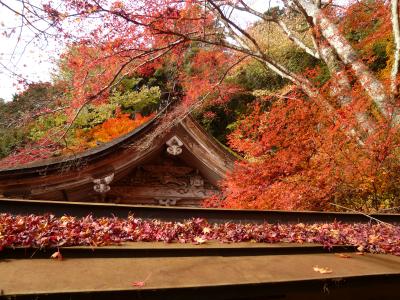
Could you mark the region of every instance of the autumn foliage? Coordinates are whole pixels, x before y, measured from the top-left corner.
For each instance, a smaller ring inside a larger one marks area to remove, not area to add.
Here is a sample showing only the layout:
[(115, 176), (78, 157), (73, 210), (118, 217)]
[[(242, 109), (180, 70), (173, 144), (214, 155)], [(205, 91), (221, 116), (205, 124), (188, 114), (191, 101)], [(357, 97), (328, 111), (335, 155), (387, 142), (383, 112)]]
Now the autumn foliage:
[(103, 123), (94, 127), (90, 130), (86, 132), (82, 130), (79, 130), (76, 135), (77, 137), (79, 146), (84, 148), (93, 147), (97, 145), (108, 142), (132, 131), (152, 118), (155, 115), (151, 115), (144, 117), (139, 113), (137, 113), (134, 119), (131, 119), (128, 114), (121, 114), (117, 117), (111, 118), (107, 120)]
[(0, 160), (0, 168), (9, 168), (18, 167), (22, 165), (46, 159), (53, 156), (61, 151), (62, 147), (59, 145), (55, 144), (47, 139), (42, 139), (36, 143), (32, 143), (28, 144), (23, 147), (19, 148), (12, 153), (6, 157)]
[(20, 247), (46, 249), (73, 246), (92, 246), (119, 245), (124, 242), (145, 242), (184, 243), (203, 244), (209, 241), (217, 241), (223, 243), (249, 242), (264, 243), (314, 243), (321, 244), (328, 249), (335, 245), (354, 246), (362, 252), (382, 253), (400, 255), (400, 246), (398, 238), (400, 227), (387, 224), (364, 224), (360, 223), (350, 224), (336, 222), (328, 224), (317, 223), (313, 224), (272, 224), (268, 223), (260, 224), (242, 224), (230, 222), (222, 223), (210, 223), (205, 219), (197, 218), (187, 220), (183, 222), (169, 222), (136, 218), (132, 216), (123, 219), (119, 218), (95, 218), (91, 215), (81, 218), (70, 216), (55, 217), (54, 215), (33, 215), (25, 216), (5, 214), (0, 214), (0, 249)]
[(316, 106), (292, 92), (286, 99), (277, 100), (268, 111), (263, 111), (261, 104), (257, 104), (253, 112), (239, 123), (236, 129), (229, 137), (229, 146), (243, 154), (246, 160), (238, 163), (233, 171), (223, 183), (223, 196), (217, 199), (213, 198), (206, 202), (207, 206), (220, 206), (234, 208), (265, 209), (296, 209), (328, 210), (336, 208), (330, 203), (338, 204), (359, 209), (380, 209), (397, 204), (396, 200), (400, 182), (396, 175), (399, 171), (398, 161), (400, 136), (397, 128), (389, 128), (384, 124), (372, 135), (362, 142), (348, 136), (341, 123), (337, 124)]

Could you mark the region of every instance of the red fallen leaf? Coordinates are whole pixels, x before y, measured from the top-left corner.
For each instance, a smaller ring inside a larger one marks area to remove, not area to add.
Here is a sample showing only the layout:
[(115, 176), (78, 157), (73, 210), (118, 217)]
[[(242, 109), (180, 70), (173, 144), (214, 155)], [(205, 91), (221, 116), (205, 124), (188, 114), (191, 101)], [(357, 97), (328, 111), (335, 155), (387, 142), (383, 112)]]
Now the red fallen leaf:
[(359, 255), (362, 256), (366, 254), (363, 252), (356, 252), (356, 255)]
[[(147, 241), (152, 242), (162, 241), (167, 242), (193, 243), (199, 245), (207, 243), (210, 238), (221, 243), (254, 242), (262, 243), (295, 242), (320, 243), (327, 247), (334, 245), (351, 245), (359, 247), (357, 251), (394, 254), (400, 256), (400, 247), (397, 241), (400, 234), (400, 226), (387, 227), (381, 224), (364, 224), (360, 223), (350, 224), (343, 223), (307, 224), (240, 224), (229, 222), (218, 224), (210, 224), (204, 219), (193, 219), (178, 223), (155, 220), (141, 220), (131, 216), (126, 219), (114, 218), (95, 218), (91, 215), (81, 218), (65, 216), (60, 218), (50, 215), (39, 215), (17, 216), (0, 212), (1, 233), (0, 238), (0, 248), (14, 248), (19, 246), (49, 249), (57, 249), (61, 246), (81, 246), (118, 245), (123, 242)], [(365, 236), (379, 236), (383, 238), (366, 240)], [(59, 254), (55, 254), (58, 260)]]
[(133, 282), (132, 281), (131, 286), (135, 287), (139, 287), (140, 288), (145, 286), (146, 285), (146, 281), (150, 278), (151, 274), (150, 272), (147, 277), (143, 281), (139, 281)]
[(145, 286), (145, 282), (143, 281), (136, 281), (138, 282), (133, 282), (132, 281), (131, 286), (136, 287), (141, 287)]
[(55, 259), (61, 260), (63, 259), (62, 254), (58, 251), (57, 251), (53, 253), (50, 258)]

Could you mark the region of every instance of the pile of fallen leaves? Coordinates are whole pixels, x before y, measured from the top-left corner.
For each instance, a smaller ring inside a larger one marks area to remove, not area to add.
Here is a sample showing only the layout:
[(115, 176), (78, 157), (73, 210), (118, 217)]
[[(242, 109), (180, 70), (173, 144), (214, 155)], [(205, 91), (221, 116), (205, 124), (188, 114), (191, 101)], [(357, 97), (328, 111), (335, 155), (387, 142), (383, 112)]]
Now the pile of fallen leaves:
[(375, 253), (388, 253), (400, 255), (400, 227), (382, 223), (375, 224), (369, 223), (365, 224), (359, 223), (349, 224), (337, 222), (330, 223), (300, 224), (241, 224), (229, 222), (223, 223), (209, 223), (206, 219), (196, 218), (181, 222), (171, 222), (142, 219), (131, 216), (124, 218), (95, 218), (91, 215), (81, 218), (69, 216), (56, 217), (50, 214), (44, 215), (31, 215), (25, 216), (6, 214), (0, 214), (0, 249), (7, 247), (25, 247), (54, 248), (64, 246), (93, 246), (116, 245), (125, 242), (134, 242), (138, 241), (151, 242), (170, 242), (202, 244), (210, 240), (226, 243), (235, 242), (283, 243), (317, 243), (329, 248), (334, 245), (350, 245), (358, 247), (358, 251), (367, 251)]

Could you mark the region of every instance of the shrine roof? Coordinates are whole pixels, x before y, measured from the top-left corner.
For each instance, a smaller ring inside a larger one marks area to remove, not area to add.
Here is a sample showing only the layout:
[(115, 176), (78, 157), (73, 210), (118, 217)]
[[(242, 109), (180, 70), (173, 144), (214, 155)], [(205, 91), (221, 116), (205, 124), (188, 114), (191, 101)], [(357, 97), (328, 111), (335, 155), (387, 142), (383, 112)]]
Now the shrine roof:
[[(20, 174), (36, 172), (46, 168), (47, 171), (56, 170), (67, 164), (84, 159), (87, 162), (95, 161), (104, 157), (118, 149), (122, 148), (146, 135), (153, 131), (158, 125), (162, 116), (162, 111), (159, 114), (145, 123), (126, 134), (112, 140), (112, 141), (100, 144), (93, 148), (81, 152), (74, 155), (62, 156), (40, 160), (34, 162), (2, 169), (0, 167), (0, 176), (7, 176), (7, 174)], [(190, 119), (190, 124), (195, 126), (197, 130), (201, 132), (202, 136), (201, 138), (205, 139), (233, 162), (235, 160), (241, 158), (227, 148), (206, 131), (188, 114), (182, 121), (174, 125), (175, 128)], [(196, 136), (197, 139), (200, 136)]]
[(99, 155), (119, 147), (123, 144), (134, 139), (139, 135), (145, 131), (147, 131), (153, 127), (157, 121), (160, 115), (158, 115), (128, 133), (123, 135), (108, 142), (99, 144), (95, 147), (86, 150), (81, 152), (74, 155), (62, 156), (40, 160), (34, 162), (2, 169), (0, 167), (0, 173), (7, 173), (15, 171), (24, 170), (34, 170), (37, 168), (41, 168), (45, 166), (49, 167), (50, 166), (56, 167), (67, 162), (78, 160), (84, 158), (88, 158)]

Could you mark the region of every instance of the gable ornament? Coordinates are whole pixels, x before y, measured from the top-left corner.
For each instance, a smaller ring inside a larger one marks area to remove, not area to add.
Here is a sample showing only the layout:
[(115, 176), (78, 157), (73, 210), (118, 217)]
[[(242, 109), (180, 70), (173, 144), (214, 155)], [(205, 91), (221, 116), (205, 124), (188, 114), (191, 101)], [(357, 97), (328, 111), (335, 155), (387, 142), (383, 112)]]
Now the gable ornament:
[(178, 137), (174, 136), (173, 137), (169, 139), (166, 143), (167, 147), (167, 152), (172, 155), (175, 156), (177, 156), (181, 154), (183, 150), (182, 148), (183, 144), (181, 140)]
[(114, 177), (114, 173), (112, 173), (100, 178), (93, 179), (94, 187), (93, 187), (95, 192), (102, 194), (103, 194), (109, 191), (110, 189), (110, 188), (109, 184), (113, 181)]

